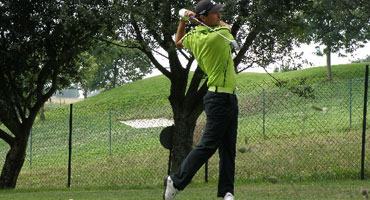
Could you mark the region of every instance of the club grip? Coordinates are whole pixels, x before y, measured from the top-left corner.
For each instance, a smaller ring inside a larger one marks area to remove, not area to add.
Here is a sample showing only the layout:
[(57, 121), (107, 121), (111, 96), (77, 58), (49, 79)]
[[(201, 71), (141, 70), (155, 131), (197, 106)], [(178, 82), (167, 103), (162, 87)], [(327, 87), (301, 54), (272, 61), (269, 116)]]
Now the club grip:
[(181, 20), (186, 20), (184, 21), (188, 20), (187, 16), (185, 16), (185, 11), (186, 13), (187, 9), (183, 9), (185, 8), (179, 10), (179, 16), (183, 19)]

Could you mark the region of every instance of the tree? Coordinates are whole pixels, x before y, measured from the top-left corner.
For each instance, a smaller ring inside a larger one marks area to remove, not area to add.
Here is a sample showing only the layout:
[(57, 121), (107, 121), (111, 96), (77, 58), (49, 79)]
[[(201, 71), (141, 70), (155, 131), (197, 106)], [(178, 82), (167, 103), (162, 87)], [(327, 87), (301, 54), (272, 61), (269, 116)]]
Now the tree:
[(61, 98), (78, 98), (80, 95), (78, 90), (72, 87), (68, 88), (67, 88), (60, 90), (56, 91), (52, 96), (54, 97)]
[(91, 85), (91, 89), (99, 89), (103, 88), (108, 89), (115, 88), (123, 85), (128, 82), (137, 80), (141, 79), (146, 75), (152, 72), (152, 66), (149, 59), (142, 52), (137, 49), (127, 48), (126, 49), (124, 45), (114, 41), (109, 41), (105, 40), (107, 41), (100, 42), (90, 51), (90, 55), (93, 55), (96, 61), (98, 68), (94, 75)]
[(305, 31), (309, 33), (308, 42), (314, 42), (326, 46), (322, 53), (327, 56), (327, 79), (332, 80), (331, 69), (331, 54), (338, 52), (344, 48), (346, 53), (350, 53), (359, 48), (363, 47), (363, 43), (366, 43), (370, 37), (369, 30), (370, 22), (368, 11), (370, 7), (368, 2), (363, 0), (355, 0), (351, 1), (345, 0), (338, 0), (333, 3), (333, 1), (327, 0), (314, 0), (311, 7), (306, 10), (302, 13), (307, 24)]
[[(181, 163), (192, 147), (193, 133), (197, 119), (203, 110), (202, 99), (207, 90), (206, 82), (203, 78), (205, 74), (197, 67), (193, 76), (188, 83), (190, 70), (195, 58), (185, 50), (175, 48), (173, 36), (176, 32), (179, 19), (177, 12), (182, 8), (187, 8), (192, 10), (197, 1), (181, 1), (163, 0), (159, 1), (143, 0), (125, 0), (121, 2), (120, 17), (122, 26), (118, 31), (119, 35), (125, 40), (135, 41), (126, 46), (139, 49), (148, 56), (153, 65), (167, 77), (171, 83), (169, 99), (172, 108), (175, 125), (175, 131), (173, 149), (172, 171), (176, 171)], [(242, 45), (240, 51), (234, 54), (235, 70), (239, 72), (251, 67), (265, 67), (272, 63), (292, 55), (291, 52), (294, 46), (299, 44), (298, 38), (304, 33), (301, 23), (296, 14), (306, 6), (306, 0), (284, 1), (256, 0), (224, 0), (219, 2), (224, 4), (223, 20), (232, 25), (232, 33)], [(166, 58), (167, 62), (160, 62), (158, 57)]]
[(110, 24), (114, 21), (110, 14), (111, 5), (106, 1), (74, 1), (70, 0), (60, 1), (47, 1), (39, 0), (17, 1), (5, 0), (0, 2), (0, 92), (0, 120), (9, 131), (0, 128), (0, 136), (10, 147), (1, 172), (0, 181), (0, 189), (7, 188), (14, 188), (25, 159), (25, 154), (30, 131), (38, 112), (42, 106), (57, 90), (67, 86), (79, 76), (76, 59), (79, 54), (87, 50), (92, 43), (94, 38), (115, 28)]
[(81, 75), (77, 81), (78, 88), (82, 90), (84, 98), (86, 99), (88, 95), (88, 92), (91, 91), (92, 85), (96, 74), (98, 70), (98, 65), (96, 62), (96, 58), (90, 54), (86, 51), (81, 54), (78, 59), (77, 65), (79, 65)]
[(359, 63), (366, 62), (370, 62), (370, 55), (368, 55), (364, 58), (360, 58), (353, 61), (351, 62), (354, 63)]

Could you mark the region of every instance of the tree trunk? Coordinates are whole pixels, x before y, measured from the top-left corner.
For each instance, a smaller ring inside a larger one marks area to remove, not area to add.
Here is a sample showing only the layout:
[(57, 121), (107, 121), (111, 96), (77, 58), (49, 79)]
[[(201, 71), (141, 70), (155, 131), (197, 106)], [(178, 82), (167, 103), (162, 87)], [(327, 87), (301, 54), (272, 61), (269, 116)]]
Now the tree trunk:
[(173, 145), (173, 153), (171, 169), (172, 173), (177, 171), (181, 164), (188, 154), (192, 149), (193, 145), (193, 137), (196, 124), (198, 118), (203, 111), (203, 102), (202, 100), (207, 88), (205, 84), (205, 87), (199, 90), (192, 92), (192, 95), (187, 94), (185, 98), (175, 100), (176, 96), (178, 99), (181, 95), (178, 96), (172, 92), (169, 98), (172, 106), (174, 117), (175, 126), (174, 130)]
[(171, 165), (171, 172), (176, 172), (185, 158), (192, 149), (193, 143), (193, 135), (196, 123), (196, 119), (195, 121), (183, 115), (176, 118), (175, 119), (175, 128), (173, 140), (173, 157)]
[(117, 62), (115, 62), (113, 72), (113, 73), (112, 88), (116, 88), (118, 80), (119, 68), (117, 65)]
[(171, 168), (171, 173), (176, 172), (185, 158), (192, 149), (193, 145), (193, 137), (197, 119), (203, 111), (203, 97), (207, 90), (207, 86), (205, 82), (200, 88), (201, 81), (204, 74), (199, 67), (194, 73), (194, 74), (191, 82), (186, 92), (187, 84), (188, 74), (180, 71), (173, 72), (176, 78), (172, 79), (171, 89), (171, 93), (169, 97), (174, 117), (175, 126), (174, 130), (173, 145)]
[[(83, 88), (83, 93), (84, 99), (87, 99), (88, 95), (88, 87), (87, 86)], [(86, 83), (86, 85), (87, 85), (87, 84)]]
[(331, 52), (330, 48), (328, 48), (328, 52), (326, 53), (327, 59), (327, 80), (330, 81), (332, 80), (331, 65)]
[(15, 142), (11, 147), (11, 148), (7, 154), (4, 166), (3, 167), (0, 178), (0, 189), (15, 188), (19, 174), (21, 170), (25, 160), (27, 146), (28, 140), (28, 134), (24, 138), (20, 139), (19, 138), (15, 140)]
[(45, 121), (45, 114), (44, 103), (40, 110), (40, 119), (41, 121)]

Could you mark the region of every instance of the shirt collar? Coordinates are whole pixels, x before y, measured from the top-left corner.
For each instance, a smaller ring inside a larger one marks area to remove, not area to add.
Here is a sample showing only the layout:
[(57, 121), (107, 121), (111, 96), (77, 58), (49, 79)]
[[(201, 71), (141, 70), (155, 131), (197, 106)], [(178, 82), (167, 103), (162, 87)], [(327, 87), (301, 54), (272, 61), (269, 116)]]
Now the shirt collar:
[[(210, 29), (204, 26), (198, 25), (200, 26), (196, 26), (195, 29), (197, 31), (205, 31), (210, 32)], [(220, 29), (225, 28), (226, 29), (228, 28), (220, 25), (218, 26), (212, 27), (212, 29)]]

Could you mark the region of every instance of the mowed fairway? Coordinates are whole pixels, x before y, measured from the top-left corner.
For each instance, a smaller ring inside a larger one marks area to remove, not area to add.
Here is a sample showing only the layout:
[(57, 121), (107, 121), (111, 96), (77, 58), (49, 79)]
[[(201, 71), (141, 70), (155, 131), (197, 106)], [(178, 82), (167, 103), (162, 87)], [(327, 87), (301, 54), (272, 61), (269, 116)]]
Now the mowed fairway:
[[(370, 182), (367, 180), (363, 181), (355, 180), (344, 180), (341, 181), (297, 182), (293, 184), (288, 182), (272, 184), (273, 183), (263, 183), (237, 184), (235, 199), (240, 200), (258, 199), (265, 200), (290, 199), (294, 200), (301, 199), (307, 200), (328, 199), (367, 199), (360, 193), (364, 189), (370, 190)], [(111, 200), (115, 199), (140, 200), (157, 200), (162, 199), (163, 187), (158, 187), (133, 189), (125, 188), (82, 188), (60, 189), (25, 189), (5, 191), (0, 191), (0, 199), (15, 200), (74, 200)], [(203, 184), (192, 184), (177, 196), (176, 200), (216, 200), (216, 184), (213, 183)]]

